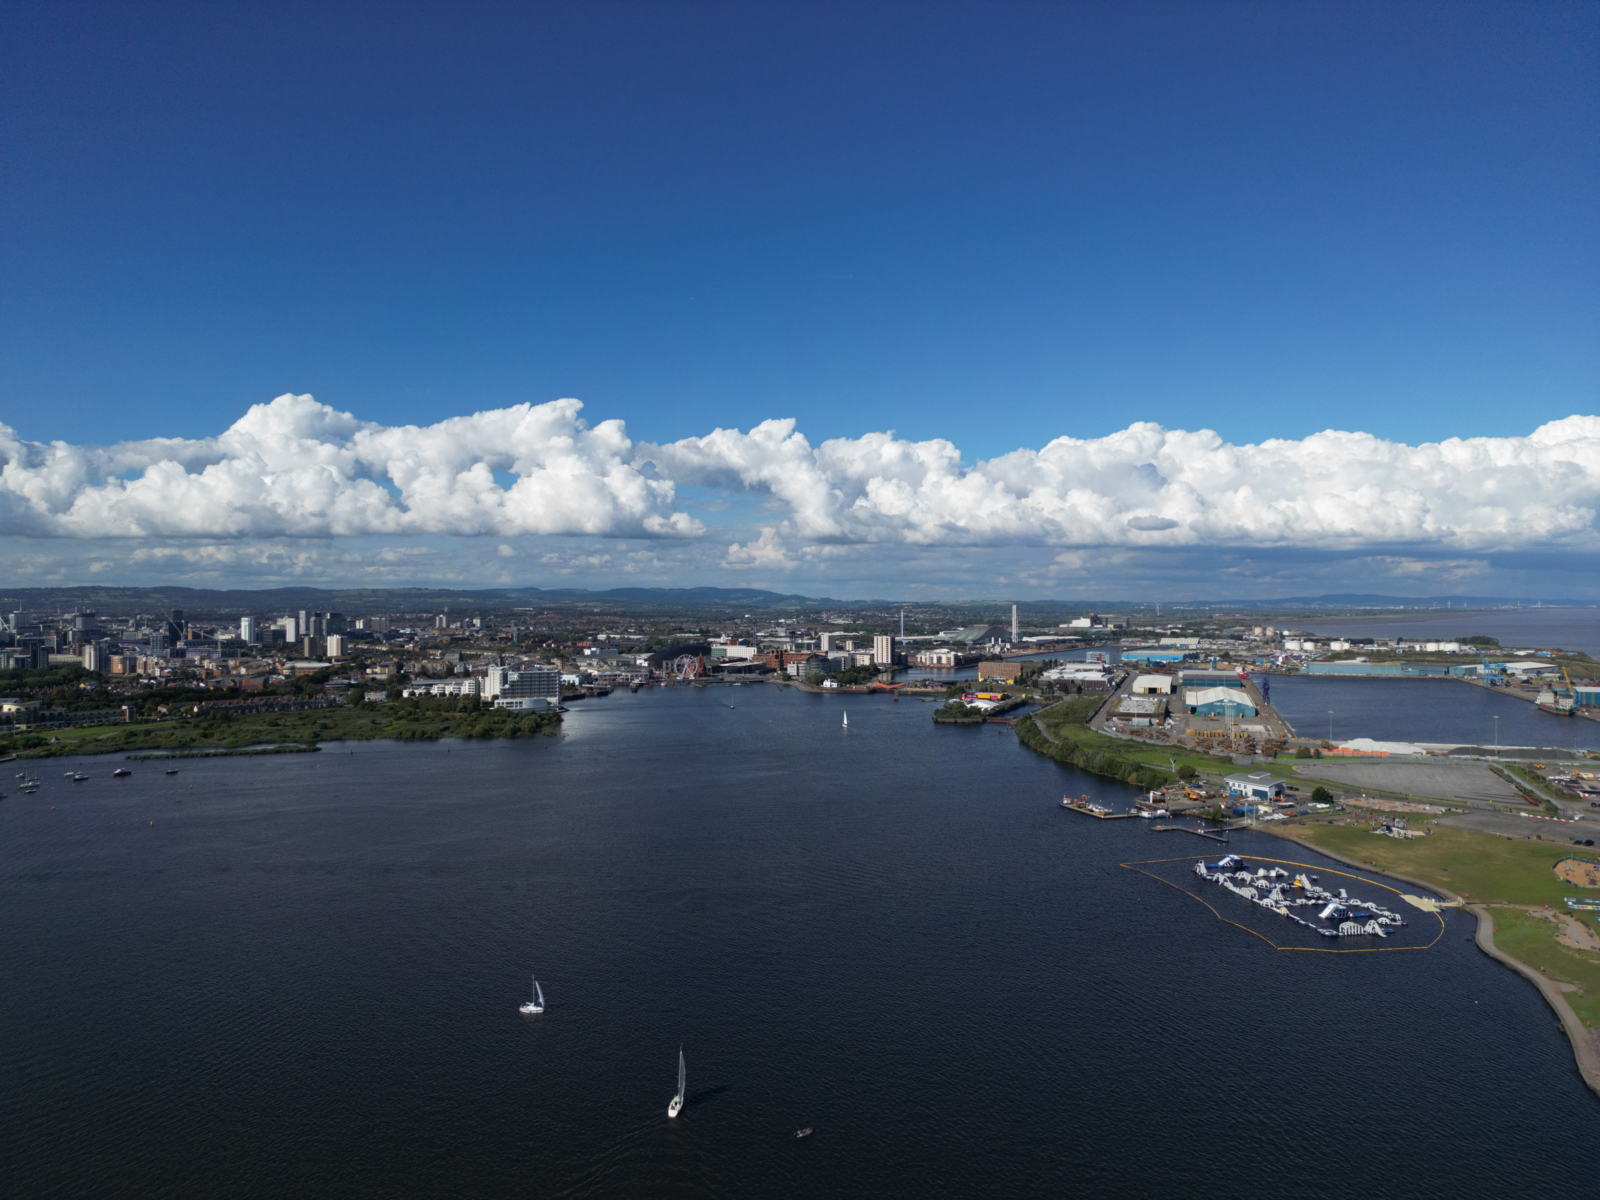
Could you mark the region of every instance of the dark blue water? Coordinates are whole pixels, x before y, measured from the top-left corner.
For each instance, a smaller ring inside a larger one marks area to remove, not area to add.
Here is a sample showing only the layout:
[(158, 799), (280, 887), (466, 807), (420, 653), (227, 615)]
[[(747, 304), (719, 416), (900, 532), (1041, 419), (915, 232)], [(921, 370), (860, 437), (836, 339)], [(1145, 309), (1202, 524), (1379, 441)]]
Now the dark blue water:
[(1563, 717), (1545, 713), (1528, 701), (1457, 680), (1296, 675), (1270, 677), (1270, 701), (1301, 737), (1329, 737), (1329, 709), (1332, 713), (1332, 736), (1337, 742), (1355, 737), (1491, 747), (1496, 744), (1544, 748), (1600, 749), (1600, 723), (1578, 716)]
[[(1598, 1100), (1581, 1085), (1556, 1022), (1532, 988), (1467, 945), (1471, 921), (1455, 915), (1436, 949), (1400, 955), (1280, 954), (1121, 861), (1212, 852), (1213, 844), (1132, 821), (1096, 822), (1059, 809), (1064, 790), (1124, 802), (1129, 795), (1031, 754), (1002, 727), (935, 728), (923, 703), (748, 688), (640, 692), (577, 705), (563, 739), (470, 745), (358, 746), (355, 752), (186, 764), (174, 778), (145, 763), (119, 782), (102, 759), (76, 788), (51, 771), (40, 794), (0, 801), (0, 1146), (0, 1194), (24, 1196), (1148, 1196), (1445, 1197), (1589, 1194)], [(689, 1104), (678, 1122), (665, 1119), (680, 1042), (689, 1058)], [(542, 1019), (515, 1014), (536, 969), (550, 1003)], [(1261, 834), (1263, 852), (1303, 858)]]

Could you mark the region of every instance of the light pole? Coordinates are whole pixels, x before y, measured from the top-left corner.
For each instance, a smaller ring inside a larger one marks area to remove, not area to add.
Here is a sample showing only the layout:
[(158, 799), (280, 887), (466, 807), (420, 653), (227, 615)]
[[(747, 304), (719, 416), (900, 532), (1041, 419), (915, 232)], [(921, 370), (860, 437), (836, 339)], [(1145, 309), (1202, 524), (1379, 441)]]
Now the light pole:
[(1329, 732), (1328, 739), (1331, 745), (1333, 734), (1333, 710), (1327, 710), (1329, 718)]
[(1499, 746), (1498, 737), (1498, 722), (1499, 718), (1498, 714), (1493, 716), (1495, 735), (1495, 755), (1498, 759), (1498, 750)]

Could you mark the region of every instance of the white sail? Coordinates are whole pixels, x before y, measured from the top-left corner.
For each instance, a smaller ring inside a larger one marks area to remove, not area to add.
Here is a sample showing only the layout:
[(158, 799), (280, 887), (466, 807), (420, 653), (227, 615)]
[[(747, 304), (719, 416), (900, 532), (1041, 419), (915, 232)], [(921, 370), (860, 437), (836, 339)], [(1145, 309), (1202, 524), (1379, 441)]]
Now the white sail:
[(678, 1091), (670, 1103), (667, 1112), (668, 1118), (675, 1118), (681, 1111), (684, 1103), (686, 1078), (684, 1057), (682, 1047), (680, 1047), (678, 1081)]
[(521, 1013), (529, 1015), (542, 1013), (544, 1009), (544, 1000), (536, 976), (532, 976), (532, 998), (518, 1007)]
[(843, 721), (842, 723), (843, 727), (848, 727), (848, 717), (847, 712), (843, 714)]

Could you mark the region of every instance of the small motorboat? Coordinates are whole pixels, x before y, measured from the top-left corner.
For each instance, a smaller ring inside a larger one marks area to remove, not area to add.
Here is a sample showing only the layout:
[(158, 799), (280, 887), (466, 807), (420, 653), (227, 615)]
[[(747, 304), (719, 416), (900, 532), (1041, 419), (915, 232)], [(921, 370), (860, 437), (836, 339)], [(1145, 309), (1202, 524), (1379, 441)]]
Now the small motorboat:
[(179, 768), (169, 768), (165, 770), (165, 775), (174, 775), (179, 773)]
[(805, 1127), (796, 1131), (795, 1136), (797, 1140), (811, 1136), (813, 1132), (812, 1127)]
[(124, 768), (117, 768), (112, 773), (113, 777), (117, 778), (130, 776), (132, 774), (131, 770)]
[(89, 777), (85, 774), (79, 773), (74, 773), (71, 777), (74, 782), (82, 782), (87, 781)]

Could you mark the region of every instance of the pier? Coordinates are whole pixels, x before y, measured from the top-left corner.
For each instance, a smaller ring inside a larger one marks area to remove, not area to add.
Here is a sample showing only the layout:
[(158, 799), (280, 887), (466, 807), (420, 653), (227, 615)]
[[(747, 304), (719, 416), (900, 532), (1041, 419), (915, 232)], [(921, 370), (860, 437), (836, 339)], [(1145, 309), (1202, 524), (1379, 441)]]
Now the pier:
[(1156, 824), (1152, 826), (1152, 831), (1163, 832), (1173, 831), (1178, 832), (1185, 832), (1226, 844), (1229, 839), (1224, 835), (1202, 829), (1176, 825)]
[(1076, 801), (1063, 797), (1062, 807), (1098, 819), (1117, 819), (1133, 818), (1139, 815), (1133, 812), (1115, 813), (1106, 808), (1083, 801)]

